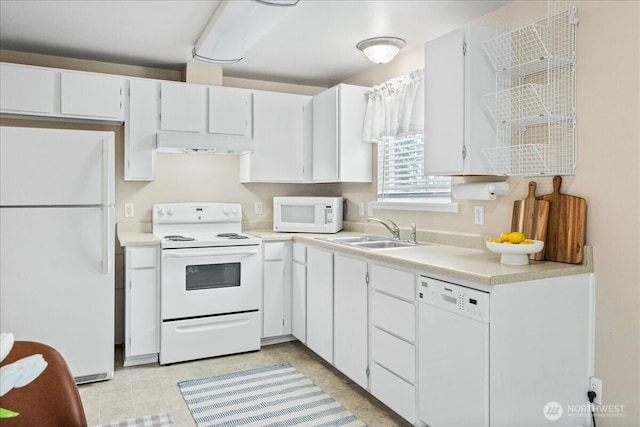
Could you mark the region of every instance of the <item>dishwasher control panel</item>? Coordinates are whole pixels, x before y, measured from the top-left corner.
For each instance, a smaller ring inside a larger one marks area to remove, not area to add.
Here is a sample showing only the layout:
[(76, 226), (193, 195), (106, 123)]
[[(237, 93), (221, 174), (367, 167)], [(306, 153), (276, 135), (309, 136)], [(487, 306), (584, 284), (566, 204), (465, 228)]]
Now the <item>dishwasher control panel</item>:
[(479, 321), (485, 323), (489, 323), (489, 293), (439, 280), (424, 276), (420, 276), (420, 283), (419, 296), (420, 302), (432, 305)]

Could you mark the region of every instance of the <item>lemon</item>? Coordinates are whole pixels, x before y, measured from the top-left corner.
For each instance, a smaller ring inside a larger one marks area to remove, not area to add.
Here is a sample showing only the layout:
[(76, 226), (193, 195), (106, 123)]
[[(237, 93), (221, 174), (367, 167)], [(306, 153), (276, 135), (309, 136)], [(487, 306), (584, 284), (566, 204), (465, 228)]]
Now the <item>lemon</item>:
[(525, 235), (519, 231), (515, 231), (508, 234), (508, 239), (511, 243), (515, 244), (519, 244), (525, 240)]
[(502, 232), (500, 235), (499, 239), (501, 242), (505, 242), (509, 240), (509, 232)]
[(489, 239), (489, 242), (492, 243), (501, 243), (503, 242), (499, 239), (497, 238), (496, 238)]
[(527, 239), (523, 241), (522, 244), (531, 244), (535, 243), (531, 240)]

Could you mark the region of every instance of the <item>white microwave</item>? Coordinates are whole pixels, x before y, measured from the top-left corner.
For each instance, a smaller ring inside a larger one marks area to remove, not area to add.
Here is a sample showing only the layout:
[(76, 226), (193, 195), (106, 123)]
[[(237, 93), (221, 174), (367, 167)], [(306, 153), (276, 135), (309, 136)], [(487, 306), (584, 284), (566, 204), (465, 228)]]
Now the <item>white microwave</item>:
[(320, 233), (335, 233), (341, 230), (343, 226), (343, 197), (274, 197), (273, 202), (273, 230), (277, 232), (297, 232)]

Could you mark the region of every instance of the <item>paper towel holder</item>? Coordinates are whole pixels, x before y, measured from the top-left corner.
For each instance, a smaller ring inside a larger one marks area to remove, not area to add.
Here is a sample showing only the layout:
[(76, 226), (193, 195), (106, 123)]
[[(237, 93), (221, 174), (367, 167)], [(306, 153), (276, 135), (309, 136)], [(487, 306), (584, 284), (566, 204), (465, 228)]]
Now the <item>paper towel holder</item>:
[(501, 196), (508, 193), (509, 187), (507, 182), (478, 182), (476, 183), (462, 183), (453, 185), (452, 190), (452, 195), (455, 199), (464, 200), (489, 200), (487, 201), (495, 200), (497, 196)]

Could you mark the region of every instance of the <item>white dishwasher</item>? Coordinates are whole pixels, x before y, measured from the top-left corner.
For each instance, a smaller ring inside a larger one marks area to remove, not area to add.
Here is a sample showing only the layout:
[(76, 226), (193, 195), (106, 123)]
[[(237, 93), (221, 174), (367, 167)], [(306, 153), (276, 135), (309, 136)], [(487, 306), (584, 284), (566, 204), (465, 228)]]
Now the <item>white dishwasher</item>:
[(489, 426), (489, 293), (421, 276), (419, 294), (419, 418), (430, 427), (453, 426), (457, 427), (472, 426)]

